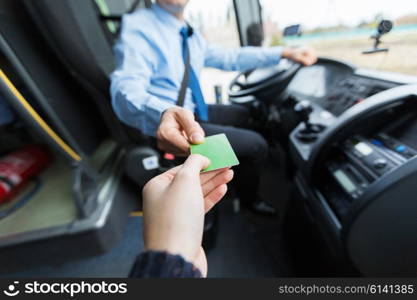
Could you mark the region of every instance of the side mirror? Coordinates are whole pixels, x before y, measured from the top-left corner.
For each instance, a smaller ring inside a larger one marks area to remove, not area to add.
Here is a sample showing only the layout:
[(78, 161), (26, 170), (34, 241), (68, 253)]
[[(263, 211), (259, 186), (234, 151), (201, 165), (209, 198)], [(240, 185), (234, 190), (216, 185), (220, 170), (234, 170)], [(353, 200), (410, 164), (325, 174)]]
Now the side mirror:
[(301, 24), (294, 24), (296, 25), (291, 25), (284, 28), (283, 35), (284, 37), (295, 36), (300, 36), (302, 35), (302, 31)]
[(386, 48), (379, 48), (380, 42), (381, 44), (381, 39), (382, 35), (389, 33), (392, 30), (393, 26), (393, 22), (389, 20), (382, 20), (378, 25), (377, 29), (377, 33), (371, 36), (371, 39), (374, 39), (374, 45), (371, 49), (363, 51), (362, 54), (371, 54), (381, 52), (386, 52), (390, 49)]
[(393, 25), (392, 21), (388, 20), (382, 20), (378, 25), (378, 26), (377, 30), (379, 35), (383, 35), (388, 33), (392, 30), (393, 26)]

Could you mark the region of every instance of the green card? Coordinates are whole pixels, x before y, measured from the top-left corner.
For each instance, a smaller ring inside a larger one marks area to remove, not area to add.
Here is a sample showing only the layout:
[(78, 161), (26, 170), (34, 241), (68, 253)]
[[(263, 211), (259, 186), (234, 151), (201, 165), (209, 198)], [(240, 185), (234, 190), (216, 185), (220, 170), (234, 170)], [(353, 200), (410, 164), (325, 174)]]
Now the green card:
[(220, 134), (207, 137), (206, 136), (204, 143), (196, 145), (191, 145), (191, 154), (199, 154), (204, 156), (210, 159), (211, 164), (201, 172), (206, 172), (227, 167), (234, 166), (240, 164), (225, 134)]

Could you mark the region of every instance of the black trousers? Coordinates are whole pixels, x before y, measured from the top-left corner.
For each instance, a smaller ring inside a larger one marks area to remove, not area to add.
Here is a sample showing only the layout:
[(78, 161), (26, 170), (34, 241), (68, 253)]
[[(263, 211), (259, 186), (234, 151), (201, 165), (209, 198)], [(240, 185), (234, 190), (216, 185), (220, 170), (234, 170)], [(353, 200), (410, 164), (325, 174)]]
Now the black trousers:
[(268, 154), (268, 147), (267, 143), (263, 137), (255, 131), (248, 129), (250, 116), (248, 109), (242, 106), (236, 105), (209, 105), (209, 122), (199, 122), (205, 132), (206, 136), (223, 133), (227, 136), (241, 164), (234, 168), (235, 172), (235, 176), (233, 182), (237, 189), (238, 196), (244, 204), (248, 204), (258, 198), (258, 191), (262, 166), (266, 159)]

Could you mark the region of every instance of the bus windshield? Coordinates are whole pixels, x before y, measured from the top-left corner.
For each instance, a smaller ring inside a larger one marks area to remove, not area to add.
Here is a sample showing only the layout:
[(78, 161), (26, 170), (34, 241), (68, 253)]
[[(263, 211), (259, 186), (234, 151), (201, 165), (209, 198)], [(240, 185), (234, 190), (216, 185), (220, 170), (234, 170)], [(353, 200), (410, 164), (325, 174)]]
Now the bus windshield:
[[(314, 47), (317, 51), (319, 56), (329, 57), (345, 61), (364, 68), (396, 72), (413, 75), (417, 75), (417, 6), (414, 0), (379, 1), (369, 0), (356, 0), (352, 1), (336, 0), (316, 0), (312, 1), (302, 0), (283, 1), (269, 0), (261, 0), (263, 11), (265, 38), (264, 45), (284, 45), (291, 46), (308, 45)], [(381, 48), (388, 48), (390, 51), (371, 54), (363, 54), (363, 52), (373, 48), (373, 41), (370, 37), (375, 34), (379, 22), (384, 19), (392, 20), (394, 28), (387, 34), (382, 36)], [(301, 34), (283, 36), (284, 29), (293, 25), (300, 25)]]

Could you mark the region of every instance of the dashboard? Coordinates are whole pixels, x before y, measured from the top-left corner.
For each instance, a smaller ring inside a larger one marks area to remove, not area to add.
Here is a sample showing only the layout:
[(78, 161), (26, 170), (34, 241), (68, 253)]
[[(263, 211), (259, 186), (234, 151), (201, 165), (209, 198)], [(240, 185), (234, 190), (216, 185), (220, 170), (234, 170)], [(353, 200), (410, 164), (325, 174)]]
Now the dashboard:
[[(257, 90), (253, 89), (250, 95), (231, 97), (231, 102), (248, 106), (261, 121), (258, 123), (268, 122), (268, 132), (285, 145), (288, 152), (294, 186), (291, 204), (294, 211), (303, 218), (291, 218), (289, 228), (297, 228), (299, 220), (305, 227), (307, 240), (312, 234), (323, 243), (319, 251), (326, 254), (326, 261), (344, 268), (349, 266), (362, 274), (370, 276), (416, 275), (417, 253), (417, 224), (416, 220), (417, 204), (415, 200), (417, 172), (417, 77), (374, 70), (361, 69), (337, 60), (320, 58), (316, 64), (301, 68), (290, 79), (283, 93), (278, 83), (269, 78), (274, 69), (265, 69), (253, 74), (251, 79), (259, 82), (263, 78), (272, 83)], [(294, 235), (301, 240), (298, 229)], [(391, 234), (380, 234), (387, 231)]]
[(296, 170), (294, 201), (307, 222), (307, 227), (314, 227), (317, 238), (324, 241), (322, 251), (326, 251), (328, 259), (335, 263), (342, 262), (352, 266), (361, 274), (368, 276), (416, 276), (417, 244), (414, 239), (417, 233), (416, 213), (417, 205), (415, 200), (417, 173), (417, 78), (388, 73), (358, 69), (344, 63), (327, 59), (320, 59), (318, 64), (300, 69), (287, 89), (289, 104), (294, 103), (302, 121), (290, 132), (289, 152)]
[(318, 63), (309, 67), (302, 68), (293, 79), (289, 85), (287, 90), (289, 94), (301, 100), (307, 100), (318, 105), (335, 116), (338, 116), (348, 109), (356, 104), (361, 102), (368, 97), (384, 90), (398, 86), (398, 83), (376, 78), (368, 77), (358, 74), (353, 66), (341, 62), (328, 59), (320, 59)]

